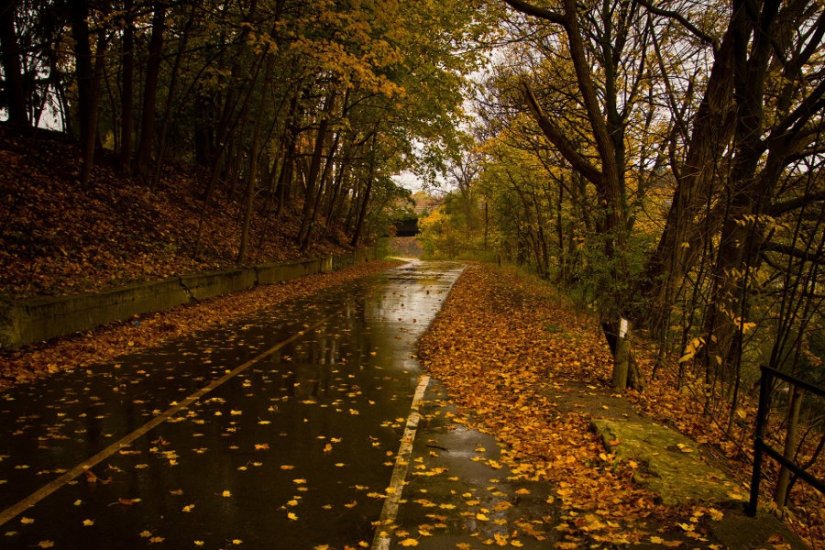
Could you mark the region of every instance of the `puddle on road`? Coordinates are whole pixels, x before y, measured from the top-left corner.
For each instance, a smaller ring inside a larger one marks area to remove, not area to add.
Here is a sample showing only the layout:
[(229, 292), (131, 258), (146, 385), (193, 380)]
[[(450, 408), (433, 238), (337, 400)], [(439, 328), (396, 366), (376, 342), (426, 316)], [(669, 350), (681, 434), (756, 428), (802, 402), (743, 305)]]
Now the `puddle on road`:
[(0, 547), (9, 548), (129, 548), (152, 546), (172, 548), (309, 548), (325, 544), (335, 547), (371, 540), (372, 522), (378, 517), (420, 368), (414, 358), (414, 342), (436, 313), (461, 268), (457, 265), (415, 262), (364, 281), (324, 292), (310, 300), (297, 301), (235, 324), (121, 359), (119, 363), (59, 375), (0, 394), (0, 509), (5, 509), (218, 377), (303, 328), (329, 317), (322, 327), (249, 368), (174, 417), (0, 528)]

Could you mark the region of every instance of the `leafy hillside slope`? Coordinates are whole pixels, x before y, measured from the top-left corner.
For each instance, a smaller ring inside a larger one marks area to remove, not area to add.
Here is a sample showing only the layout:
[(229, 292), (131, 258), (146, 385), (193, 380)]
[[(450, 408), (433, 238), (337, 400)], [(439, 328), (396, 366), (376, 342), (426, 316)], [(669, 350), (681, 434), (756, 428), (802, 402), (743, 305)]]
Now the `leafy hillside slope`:
[[(15, 297), (73, 293), (188, 272), (224, 268), (234, 265), (240, 240), (242, 186), (236, 184), (233, 197), (219, 189), (207, 205), (200, 197), (207, 176), (192, 167), (174, 166), (166, 169), (158, 186), (152, 189), (139, 178), (122, 178), (107, 166), (95, 166), (89, 186), (81, 187), (78, 179), (80, 164), (78, 147), (55, 136), (44, 135), (13, 139), (0, 135), (0, 163), (4, 168), (0, 173), (0, 293)], [(286, 210), (278, 220), (274, 214), (274, 201), (261, 200), (252, 222), (252, 246), (248, 258), (249, 263), (295, 259), (302, 256), (292, 237), (298, 232), (296, 215)], [(303, 256), (342, 253), (349, 249), (338, 229), (333, 229)]]

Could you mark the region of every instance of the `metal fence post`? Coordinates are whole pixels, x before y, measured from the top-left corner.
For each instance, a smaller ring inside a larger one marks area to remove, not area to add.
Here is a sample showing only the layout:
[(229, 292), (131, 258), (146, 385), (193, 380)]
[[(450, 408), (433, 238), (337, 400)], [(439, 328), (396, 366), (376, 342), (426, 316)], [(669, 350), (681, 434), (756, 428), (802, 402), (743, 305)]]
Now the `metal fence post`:
[(772, 379), (772, 373), (762, 367), (761, 373), (759, 401), (756, 424), (756, 430), (754, 448), (754, 461), (749, 502), (746, 508), (746, 514), (753, 518), (757, 512), (763, 453), (763, 441), (767, 411), (769, 407), (770, 386)]

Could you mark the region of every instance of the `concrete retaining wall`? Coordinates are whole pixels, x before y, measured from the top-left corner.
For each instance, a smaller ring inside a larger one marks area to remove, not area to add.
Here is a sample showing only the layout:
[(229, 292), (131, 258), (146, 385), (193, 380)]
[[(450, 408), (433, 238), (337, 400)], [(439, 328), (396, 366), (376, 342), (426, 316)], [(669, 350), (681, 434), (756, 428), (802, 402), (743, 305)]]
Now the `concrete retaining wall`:
[(349, 254), (284, 263), (272, 263), (222, 271), (204, 272), (125, 286), (104, 291), (63, 297), (40, 297), (16, 301), (0, 297), (0, 349), (15, 349), (24, 345), (93, 328), (111, 322), (127, 319), (133, 315), (165, 310), (179, 305), (254, 287), (258, 285), (282, 282), (312, 274), (329, 272), (375, 258), (375, 250), (361, 249)]

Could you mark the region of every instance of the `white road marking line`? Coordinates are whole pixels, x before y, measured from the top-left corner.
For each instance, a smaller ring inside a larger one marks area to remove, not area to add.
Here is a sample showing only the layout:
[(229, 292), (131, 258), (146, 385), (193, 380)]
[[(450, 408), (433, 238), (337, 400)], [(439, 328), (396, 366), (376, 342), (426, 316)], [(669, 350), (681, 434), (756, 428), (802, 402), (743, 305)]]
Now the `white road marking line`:
[(419, 408), (430, 379), (426, 374), (421, 376), (415, 391), (410, 411), (402, 438), (387, 493), (371, 547), (371, 550), (389, 550), (392, 535), (382, 529), (395, 522), (410, 462), (415, 437), (420, 419)]
[(316, 324), (276, 344), (202, 388), (160, 414), (145, 424), (99, 452), (13, 505), (0, 512), (0, 527), (6, 523), (36, 504), (77, 477), (122, 449), (128, 447), (136, 440), (178, 413), (191, 405), (196, 401), (247, 369), (288, 344), (315, 330), (333, 316), (328, 316)]

